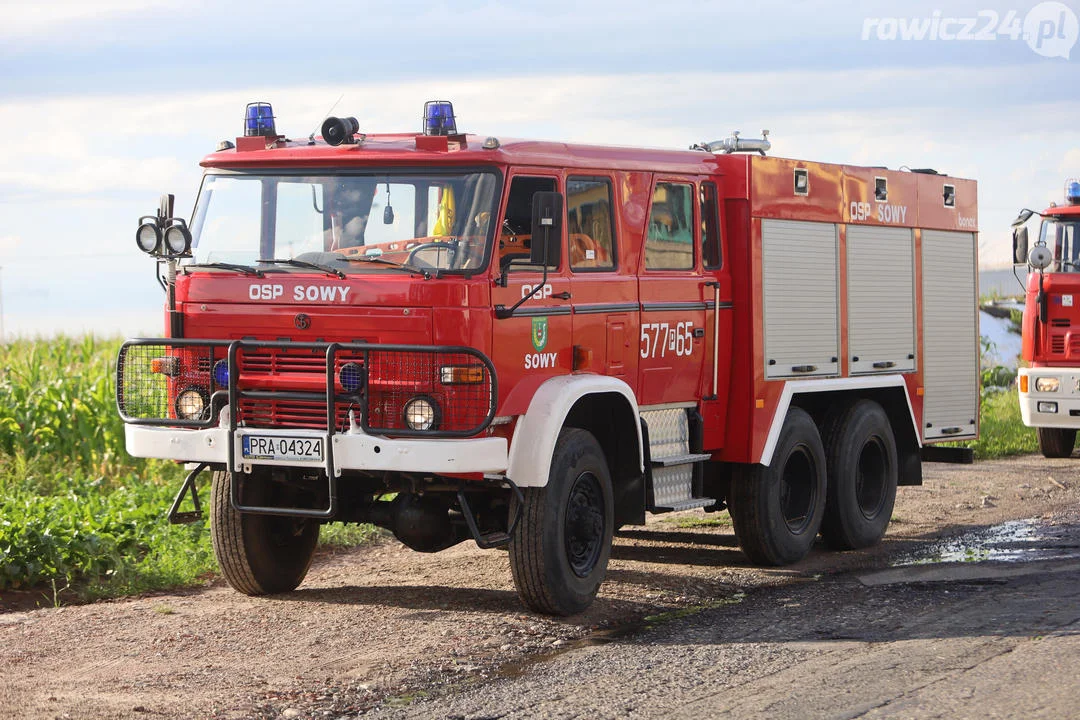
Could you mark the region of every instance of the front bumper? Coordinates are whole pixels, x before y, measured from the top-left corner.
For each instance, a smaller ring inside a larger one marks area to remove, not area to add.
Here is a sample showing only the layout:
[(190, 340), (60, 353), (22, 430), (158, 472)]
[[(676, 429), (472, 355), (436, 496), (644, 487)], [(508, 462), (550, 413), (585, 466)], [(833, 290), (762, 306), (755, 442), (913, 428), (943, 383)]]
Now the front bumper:
[[(1019, 401), (1023, 423), (1028, 427), (1065, 428), (1080, 429), (1080, 368), (1040, 367), (1038, 368), (1021, 368), (1018, 373)], [(1036, 389), (1039, 378), (1053, 378), (1058, 380), (1058, 390), (1051, 392), (1041, 392)]]
[(474, 473), (504, 473), (508, 465), (507, 441), (503, 438), (437, 439), (391, 439), (367, 434), (358, 429), (330, 436), (329, 449), (325, 462), (255, 460), (241, 457), (243, 434), (266, 436), (275, 434), (292, 438), (327, 439), (327, 433), (308, 430), (235, 430), (234, 457), (230, 458), (229, 429), (222, 427), (203, 429), (187, 429), (126, 424), (125, 429), (127, 451), (133, 456), (225, 465), (236, 471), (248, 470), (252, 465), (268, 465), (325, 468), (330, 476), (337, 477), (345, 470), (390, 471), (449, 474)]

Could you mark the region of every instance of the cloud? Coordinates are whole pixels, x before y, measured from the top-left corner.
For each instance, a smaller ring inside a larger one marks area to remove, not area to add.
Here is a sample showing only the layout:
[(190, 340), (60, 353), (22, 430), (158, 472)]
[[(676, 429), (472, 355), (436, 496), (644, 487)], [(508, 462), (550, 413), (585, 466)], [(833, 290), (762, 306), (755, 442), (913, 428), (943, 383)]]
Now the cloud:
[(23, 241), (19, 236), (13, 235), (6, 235), (4, 236), (0, 236), (0, 255), (9, 253), (15, 251)]
[[(0, 198), (18, 220), (19, 207), (11, 199), (61, 207), (98, 199), (123, 197), (138, 207), (165, 191), (177, 193), (178, 207), (191, 207), (200, 174), (199, 161), (222, 139), (233, 139), (241, 130), (243, 104), (254, 99), (273, 102), (280, 132), (303, 138), (316, 129), (334, 100), (344, 95), (333, 114), (358, 116), (362, 132), (419, 131), (422, 102), (427, 99), (452, 98), (463, 130), (503, 137), (531, 137), (574, 142), (677, 148), (724, 137), (738, 127), (747, 137), (769, 127), (776, 155), (854, 164), (930, 167), (979, 180), (985, 264), (1002, 263), (1008, 259), (1008, 224), (1019, 207), (1041, 205), (1059, 196), (1064, 174), (1080, 174), (1080, 129), (1061, 123), (1060, 118), (1080, 116), (1080, 100), (1016, 103), (992, 100), (995, 88), (1021, 86), (1029, 66), (1001, 69), (911, 69), (729, 73), (700, 72), (490, 77), (478, 80), (442, 76), (408, 82), (375, 82), (276, 87), (264, 84), (239, 91), (81, 95), (0, 102), (0, 136), (19, 139), (0, 146)], [(8, 227), (33, 243), (29, 221), (21, 227)]]
[(50, 0), (36, 4), (19, 1), (16, 7), (5, 8), (4, 21), (0, 26), (0, 37), (23, 39), (37, 35), (57, 36), (57, 31), (66, 25), (81, 23), (93, 25), (115, 20), (117, 16), (151, 12), (170, 5), (172, 0)]

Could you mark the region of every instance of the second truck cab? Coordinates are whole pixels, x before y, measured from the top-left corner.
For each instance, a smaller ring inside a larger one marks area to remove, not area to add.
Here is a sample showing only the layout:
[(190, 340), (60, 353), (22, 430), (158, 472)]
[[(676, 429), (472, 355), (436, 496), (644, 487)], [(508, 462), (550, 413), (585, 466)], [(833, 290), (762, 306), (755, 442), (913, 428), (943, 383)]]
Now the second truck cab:
[[(1052, 205), (1041, 213), (1023, 210), (1014, 223), (1014, 262), (1028, 266), (1036, 271), (1028, 274), (1022, 328), (1022, 356), (1029, 366), (1019, 369), (1018, 386), (1022, 418), (1025, 425), (1036, 428), (1040, 447), (1044, 457), (1070, 457), (1074, 448), (1077, 430), (1080, 426), (1080, 180), (1072, 179), (1065, 182), (1066, 205)], [(1026, 222), (1036, 214), (1042, 219), (1037, 240), (1029, 252)]]

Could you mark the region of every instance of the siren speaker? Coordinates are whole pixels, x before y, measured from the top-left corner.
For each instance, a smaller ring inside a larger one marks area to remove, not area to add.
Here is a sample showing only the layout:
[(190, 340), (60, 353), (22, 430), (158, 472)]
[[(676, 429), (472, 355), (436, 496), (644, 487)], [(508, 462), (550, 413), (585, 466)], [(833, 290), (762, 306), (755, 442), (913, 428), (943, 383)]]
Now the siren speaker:
[(321, 133), (324, 140), (328, 145), (336, 146), (353, 142), (353, 135), (359, 131), (359, 127), (358, 120), (354, 117), (338, 118), (330, 116), (324, 121), (321, 128)]

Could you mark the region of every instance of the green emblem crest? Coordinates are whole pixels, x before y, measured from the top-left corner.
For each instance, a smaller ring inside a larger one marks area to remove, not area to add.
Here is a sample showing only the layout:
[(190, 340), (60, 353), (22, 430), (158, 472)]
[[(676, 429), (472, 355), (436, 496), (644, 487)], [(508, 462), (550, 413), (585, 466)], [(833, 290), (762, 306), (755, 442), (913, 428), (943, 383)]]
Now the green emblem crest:
[(533, 346), (537, 352), (542, 351), (546, 346), (548, 339), (548, 321), (547, 317), (534, 317), (532, 320), (532, 342)]

